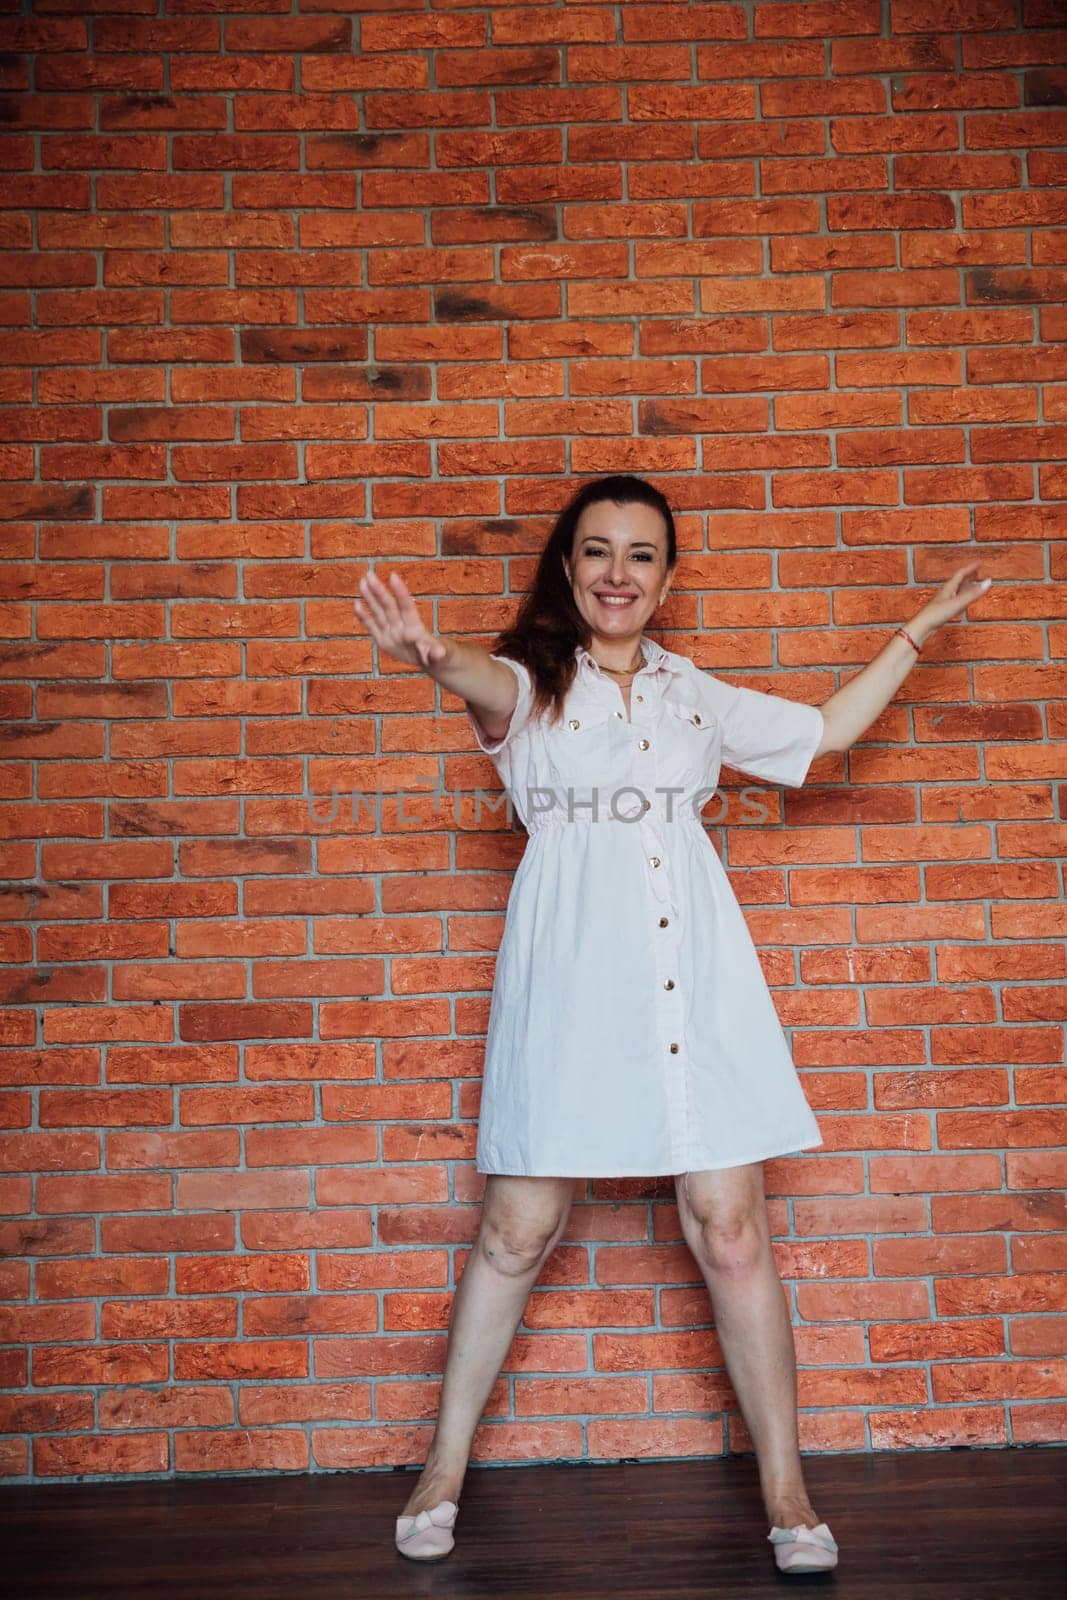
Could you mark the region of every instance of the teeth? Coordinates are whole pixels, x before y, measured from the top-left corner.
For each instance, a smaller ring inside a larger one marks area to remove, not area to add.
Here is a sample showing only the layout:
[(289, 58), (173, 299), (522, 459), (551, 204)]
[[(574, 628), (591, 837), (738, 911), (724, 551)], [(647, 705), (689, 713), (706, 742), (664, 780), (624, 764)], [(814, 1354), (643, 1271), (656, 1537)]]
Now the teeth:
[(601, 603), (613, 606), (624, 606), (633, 603), (633, 597), (615, 597), (597, 596)]

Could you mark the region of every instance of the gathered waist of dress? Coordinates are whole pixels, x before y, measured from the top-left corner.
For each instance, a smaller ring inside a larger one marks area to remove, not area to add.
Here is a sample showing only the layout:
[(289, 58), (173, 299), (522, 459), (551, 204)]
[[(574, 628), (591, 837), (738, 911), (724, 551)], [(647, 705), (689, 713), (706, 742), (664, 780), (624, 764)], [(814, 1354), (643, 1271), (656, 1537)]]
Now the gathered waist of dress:
[(649, 806), (629, 814), (614, 814), (610, 812), (594, 817), (586, 810), (576, 809), (569, 815), (566, 807), (560, 806), (549, 810), (531, 813), (525, 824), (527, 832), (531, 837), (542, 832), (557, 832), (569, 827), (585, 828), (606, 826), (633, 827), (643, 822), (653, 824), (657, 827), (682, 827), (705, 831), (705, 822), (701, 815), (689, 803), (677, 804), (669, 813), (666, 807)]

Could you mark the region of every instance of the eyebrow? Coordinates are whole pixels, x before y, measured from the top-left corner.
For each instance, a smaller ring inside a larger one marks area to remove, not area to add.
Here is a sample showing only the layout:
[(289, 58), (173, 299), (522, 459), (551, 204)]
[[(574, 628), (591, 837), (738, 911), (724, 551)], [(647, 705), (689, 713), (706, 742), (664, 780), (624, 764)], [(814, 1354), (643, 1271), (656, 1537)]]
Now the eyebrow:
[[(594, 542), (598, 542), (607, 544), (611, 542), (606, 536), (585, 535), (582, 539), (581, 543)], [(656, 547), (653, 541), (631, 541), (631, 547), (644, 547), (655, 549)]]

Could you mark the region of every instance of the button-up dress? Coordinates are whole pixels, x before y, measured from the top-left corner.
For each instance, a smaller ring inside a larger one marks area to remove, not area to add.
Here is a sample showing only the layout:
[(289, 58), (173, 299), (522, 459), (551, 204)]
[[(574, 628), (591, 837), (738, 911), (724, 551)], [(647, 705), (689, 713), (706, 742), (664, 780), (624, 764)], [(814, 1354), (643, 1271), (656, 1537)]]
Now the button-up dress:
[(721, 763), (774, 784), (801, 786), (823, 732), (819, 707), (724, 682), (644, 636), (644, 664), (633, 677), (629, 719), (622, 691), (582, 646), (561, 722), (533, 715), (531, 673), (520, 663), (499, 654), (518, 681), (518, 698), (505, 736), (490, 740), (469, 704), (466, 710), (480, 748), (490, 756), (529, 838), (511, 887), (497, 960), (487, 1033), (476, 1156), (478, 1172), (546, 1176), (651, 1176), (733, 1166), (820, 1146), (824, 1141), (799, 1081), (745, 918), (700, 815), (715, 791)]

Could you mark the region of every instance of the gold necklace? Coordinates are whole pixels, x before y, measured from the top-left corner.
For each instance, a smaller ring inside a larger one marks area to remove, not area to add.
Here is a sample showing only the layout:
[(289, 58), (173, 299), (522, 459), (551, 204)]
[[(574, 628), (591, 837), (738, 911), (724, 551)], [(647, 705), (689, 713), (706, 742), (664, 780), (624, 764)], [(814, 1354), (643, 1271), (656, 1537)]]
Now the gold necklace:
[(597, 664), (601, 670), (611, 675), (623, 677), (627, 676), (631, 676), (638, 671), (643, 663), (643, 653), (639, 652), (638, 660), (637, 664), (627, 669), (613, 669), (598, 662)]

